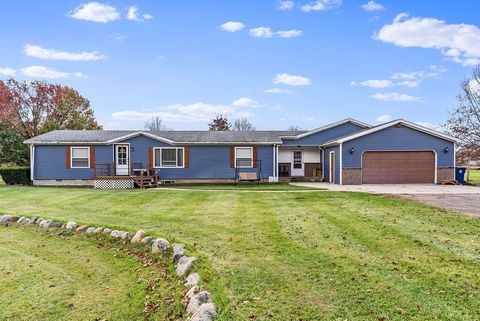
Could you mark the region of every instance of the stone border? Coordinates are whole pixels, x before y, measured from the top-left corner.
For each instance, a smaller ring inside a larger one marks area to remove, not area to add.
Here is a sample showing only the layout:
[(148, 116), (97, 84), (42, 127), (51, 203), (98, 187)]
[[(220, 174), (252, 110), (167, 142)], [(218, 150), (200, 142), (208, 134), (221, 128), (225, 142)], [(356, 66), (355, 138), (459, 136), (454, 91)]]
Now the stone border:
[(171, 248), (173, 252), (173, 262), (177, 276), (183, 278), (185, 287), (189, 289), (184, 295), (183, 302), (187, 305), (186, 311), (189, 316), (188, 321), (211, 321), (218, 315), (210, 293), (203, 289), (198, 284), (201, 278), (194, 268), (197, 261), (196, 257), (186, 256), (185, 244), (176, 243), (170, 244), (169, 241), (163, 238), (155, 238), (151, 236), (146, 236), (144, 231), (140, 230), (133, 234), (127, 231), (114, 230), (104, 227), (96, 227), (85, 225), (77, 226), (76, 222), (70, 221), (66, 223), (35, 217), (30, 218), (11, 215), (2, 215), (0, 218), (0, 223), (13, 223), (26, 226), (33, 225), (37, 225), (44, 230), (48, 230), (53, 228), (70, 230), (78, 234), (90, 235), (99, 234), (109, 235), (114, 239), (119, 239), (136, 243), (142, 243), (146, 246), (150, 247), (152, 253), (164, 253)]

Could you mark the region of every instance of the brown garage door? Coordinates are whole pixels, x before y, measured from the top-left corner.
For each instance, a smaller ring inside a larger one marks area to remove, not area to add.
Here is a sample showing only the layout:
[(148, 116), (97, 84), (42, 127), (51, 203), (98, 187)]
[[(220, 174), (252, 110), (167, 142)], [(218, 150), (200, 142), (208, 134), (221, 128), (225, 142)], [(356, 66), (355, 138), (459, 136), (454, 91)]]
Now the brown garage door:
[(433, 152), (429, 151), (417, 151), (413, 152), (397, 151), (377, 151), (373, 152), (366, 152), (363, 154), (362, 173), (362, 184), (389, 184), (412, 183), (434, 183), (435, 169), (435, 156)]

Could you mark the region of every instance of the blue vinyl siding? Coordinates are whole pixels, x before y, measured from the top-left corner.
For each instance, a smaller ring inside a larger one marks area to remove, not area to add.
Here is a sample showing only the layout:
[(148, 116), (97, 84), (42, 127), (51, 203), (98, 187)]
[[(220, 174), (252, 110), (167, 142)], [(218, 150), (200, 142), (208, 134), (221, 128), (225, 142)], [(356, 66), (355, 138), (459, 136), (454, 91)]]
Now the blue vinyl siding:
[[(230, 167), (230, 145), (190, 145), (189, 168), (159, 168), (158, 171), (161, 179), (223, 179), (221, 178), (234, 179), (235, 169)], [(35, 148), (35, 179), (93, 179), (93, 169), (66, 169), (66, 146), (58, 145), (53, 146), (37, 145)], [(130, 161), (134, 163), (141, 163), (141, 167), (147, 167), (148, 159), (149, 147), (171, 147), (173, 146), (144, 136), (139, 136), (126, 140), (120, 143), (129, 143), (131, 148), (130, 157)], [(273, 175), (273, 146), (257, 146), (257, 159), (262, 162), (261, 175), (263, 179)], [(100, 145), (95, 147), (95, 159), (96, 163), (103, 162), (107, 162), (111, 164), (113, 160), (113, 145)], [(257, 171), (256, 167), (251, 169), (242, 169), (242, 171)]]
[(350, 123), (346, 123), (314, 134), (309, 136), (294, 140), (290, 139), (283, 139), (283, 145), (298, 145), (300, 146), (305, 145), (320, 145), (325, 143), (329, 141), (364, 129), (364, 128), (354, 124)]
[[(83, 168), (75, 168), (67, 169), (66, 150), (66, 146), (62, 145), (35, 145), (35, 158), (34, 179), (91, 179), (93, 176), (93, 169)], [(95, 162), (112, 162), (112, 146), (95, 146)], [(88, 145), (74, 145), (77, 146), (86, 146), (91, 147)]]
[[(454, 167), (454, 143), (435, 136), (430, 135), (404, 126), (399, 127), (393, 126), (383, 130), (343, 143), (343, 155), (342, 164), (343, 168), (361, 168), (362, 153), (365, 151), (392, 151), (396, 150), (401, 151), (421, 151), (432, 150), (436, 152), (437, 156), (437, 167)], [(354, 154), (349, 153), (352, 146), (354, 149)], [(449, 150), (447, 154), (443, 151), (447, 146)]]
[(325, 148), (324, 159), (324, 171), (325, 169), (324, 177), (324, 181), (329, 183), (330, 179), (330, 152), (334, 151), (335, 155), (335, 183), (339, 185), (340, 171), (340, 159), (339, 146), (337, 145), (338, 146), (333, 146)]

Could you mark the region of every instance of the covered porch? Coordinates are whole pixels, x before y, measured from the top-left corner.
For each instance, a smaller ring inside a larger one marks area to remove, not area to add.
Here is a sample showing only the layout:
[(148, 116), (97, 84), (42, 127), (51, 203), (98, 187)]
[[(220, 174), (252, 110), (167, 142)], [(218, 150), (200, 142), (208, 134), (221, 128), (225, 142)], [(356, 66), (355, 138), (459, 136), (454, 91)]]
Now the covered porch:
[(301, 146), (281, 145), (277, 147), (277, 177), (281, 180), (299, 181), (303, 180), (308, 181), (321, 181), (323, 178), (323, 150), (318, 146)]

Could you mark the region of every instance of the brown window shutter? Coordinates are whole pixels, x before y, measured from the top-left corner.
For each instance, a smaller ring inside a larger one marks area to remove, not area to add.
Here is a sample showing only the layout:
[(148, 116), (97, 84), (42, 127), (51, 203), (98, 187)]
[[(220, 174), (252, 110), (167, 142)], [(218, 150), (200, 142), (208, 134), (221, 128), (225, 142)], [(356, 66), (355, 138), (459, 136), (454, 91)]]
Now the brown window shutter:
[(232, 146), (230, 148), (230, 168), (235, 168), (235, 148), (236, 147)]
[(189, 162), (190, 158), (189, 153), (190, 155), (189, 150), (189, 146), (185, 146), (184, 149), (184, 168), (189, 168)]
[(148, 156), (148, 166), (149, 168), (153, 168), (154, 166), (154, 155), (153, 148), (154, 147), (150, 146), (148, 152), (149, 153)]
[(70, 146), (66, 146), (66, 168), (69, 169), (71, 168), (71, 150)]
[(93, 169), (95, 168), (95, 148), (94, 146), (90, 146), (90, 168)]
[(253, 167), (256, 168), (257, 166), (257, 146), (253, 146)]

